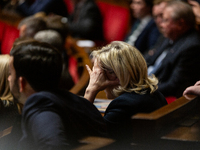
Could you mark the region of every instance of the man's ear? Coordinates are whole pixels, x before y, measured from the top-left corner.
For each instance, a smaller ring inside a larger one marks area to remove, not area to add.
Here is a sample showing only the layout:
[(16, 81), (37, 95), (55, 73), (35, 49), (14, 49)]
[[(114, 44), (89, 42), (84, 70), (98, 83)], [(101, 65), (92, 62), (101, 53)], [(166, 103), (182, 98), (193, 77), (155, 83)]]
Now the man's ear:
[(18, 81), (19, 83), (18, 82), (19, 88), (20, 93), (24, 91), (27, 83), (26, 79), (23, 77), (19, 77)]

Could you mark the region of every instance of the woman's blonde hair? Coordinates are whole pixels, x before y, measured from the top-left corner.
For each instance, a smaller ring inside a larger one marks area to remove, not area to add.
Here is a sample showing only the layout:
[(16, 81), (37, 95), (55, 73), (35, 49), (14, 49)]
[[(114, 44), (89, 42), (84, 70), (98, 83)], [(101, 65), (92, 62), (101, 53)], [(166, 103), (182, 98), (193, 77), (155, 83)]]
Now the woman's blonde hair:
[(141, 53), (134, 47), (124, 42), (119, 41), (115, 41), (110, 44), (104, 47), (100, 50), (94, 51), (91, 53), (92, 57), (97, 58), (100, 67), (106, 70), (113, 71), (119, 80), (120, 81), (120, 85), (112, 91), (115, 96), (118, 96), (125, 92), (133, 92), (140, 94), (145, 94), (148, 90), (151, 94), (152, 93), (157, 89), (158, 80), (153, 74), (150, 78), (147, 74), (147, 67), (146, 62)]
[(13, 97), (10, 91), (8, 79), (9, 73), (9, 60), (10, 56), (8, 55), (0, 55), (0, 99), (3, 100), (8, 100), (13, 101)]

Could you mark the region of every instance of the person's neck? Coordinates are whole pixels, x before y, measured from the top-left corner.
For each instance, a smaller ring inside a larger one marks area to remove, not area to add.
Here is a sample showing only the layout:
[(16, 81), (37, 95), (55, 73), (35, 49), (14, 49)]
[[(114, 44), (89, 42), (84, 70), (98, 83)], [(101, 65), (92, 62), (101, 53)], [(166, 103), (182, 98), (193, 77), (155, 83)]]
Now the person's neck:
[(148, 14), (140, 18), (137, 19), (142, 20), (149, 18), (152, 18), (151, 14)]
[(24, 105), (26, 101), (28, 98), (29, 97), (33, 94), (37, 92), (29, 85), (31, 84), (27, 84), (23, 91), (22, 90), (20, 98), (23, 105)]

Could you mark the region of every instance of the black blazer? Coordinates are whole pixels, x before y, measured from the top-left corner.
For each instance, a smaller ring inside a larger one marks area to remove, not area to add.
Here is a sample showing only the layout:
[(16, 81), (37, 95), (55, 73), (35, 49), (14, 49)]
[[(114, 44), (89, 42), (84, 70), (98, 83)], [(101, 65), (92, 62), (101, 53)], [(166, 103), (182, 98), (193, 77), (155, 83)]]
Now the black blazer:
[(83, 5), (79, 9), (76, 5), (75, 10), (73, 13), (69, 18), (68, 22), (69, 32), (71, 32), (71, 35), (76, 38), (80, 38), (94, 40), (101, 40), (101, 42), (104, 38), (103, 37), (103, 20), (99, 9), (97, 5), (94, 0), (86, 0)]
[(47, 15), (52, 13), (55, 14), (62, 16), (63, 16), (67, 17), (68, 15), (67, 7), (66, 6), (63, 0), (35, 0), (31, 5), (26, 1), (18, 6), (17, 9), (22, 15), (27, 16), (34, 15), (36, 13), (41, 12), (45, 12)]
[[(132, 46), (134, 46), (143, 54), (153, 47), (155, 44), (157, 40), (160, 35), (160, 33), (157, 28), (156, 23), (155, 25), (154, 19), (151, 19), (149, 23), (148, 23), (144, 29), (140, 34), (135, 42), (135, 45)], [(131, 35), (133, 31), (133, 28), (130, 33), (127, 36), (125, 40), (126, 42), (128, 39), (130, 35), (131, 37)]]
[(23, 135), (19, 143), (19, 150), (27, 149), (31, 150), (40, 149), (70, 149), (69, 147), (76, 143), (78, 139), (79, 139), (85, 136), (105, 136), (106, 130), (104, 122), (102, 117), (100, 113), (94, 105), (87, 100), (71, 93), (66, 91), (47, 92), (43, 91), (31, 95), (27, 100), (24, 106), (22, 114), (22, 129)]
[(124, 93), (113, 100), (109, 105), (106, 110), (104, 117), (104, 119), (106, 123), (108, 128), (108, 132), (109, 132), (111, 137), (115, 138), (121, 141), (125, 140), (125, 141), (129, 140), (129, 137), (132, 141), (131, 136), (132, 136), (131, 125), (131, 116), (137, 113), (142, 112), (146, 113), (151, 112), (167, 104), (167, 102), (162, 94), (158, 91), (157, 91), (152, 94), (149, 92), (146, 94), (141, 95), (134, 92), (130, 93)]
[(182, 96), (183, 91), (189, 86), (193, 85), (194, 83), (200, 79), (200, 57), (199, 59), (200, 53), (200, 38), (198, 33), (194, 30), (190, 30), (179, 38), (178, 40), (174, 41), (174, 43), (170, 45), (169, 43), (169, 39), (165, 39), (163, 43), (160, 46), (154, 55), (146, 59), (148, 66), (153, 65), (156, 60), (161, 53), (166, 49), (170, 49), (168, 53), (161, 63), (161, 67), (155, 72), (156, 77), (158, 77), (159, 81), (159, 83), (158, 90), (162, 92), (164, 96), (174, 96), (178, 97)]

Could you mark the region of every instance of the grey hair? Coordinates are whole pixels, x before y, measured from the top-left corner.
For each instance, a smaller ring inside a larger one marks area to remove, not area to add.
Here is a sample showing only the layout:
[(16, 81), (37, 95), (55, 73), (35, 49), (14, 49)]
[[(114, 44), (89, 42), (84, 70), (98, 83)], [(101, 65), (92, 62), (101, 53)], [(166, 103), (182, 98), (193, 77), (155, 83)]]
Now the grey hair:
[(183, 19), (188, 26), (190, 27), (194, 27), (196, 23), (195, 18), (195, 16), (193, 12), (192, 7), (188, 4), (182, 1), (181, 1), (175, 0), (177, 1), (172, 1), (168, 2), (167, 6), (165, 7), (167, 8), (171, 8), (173, 10), (171, 14), (171, 18), (174, 20), (176, 20)]
[(50, 44), (58, 49), (60, 49), (62, 47), (63, 43), (62, 37), (61, 36), (57, 31), (53, 30), (44, 30), (37, 32), (34, 37), (35, 40), (42, 42), (46, 42), (46, 43)]

